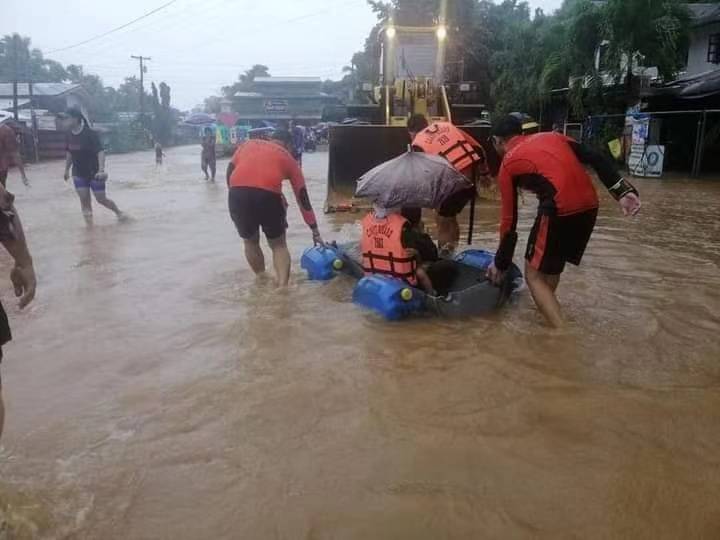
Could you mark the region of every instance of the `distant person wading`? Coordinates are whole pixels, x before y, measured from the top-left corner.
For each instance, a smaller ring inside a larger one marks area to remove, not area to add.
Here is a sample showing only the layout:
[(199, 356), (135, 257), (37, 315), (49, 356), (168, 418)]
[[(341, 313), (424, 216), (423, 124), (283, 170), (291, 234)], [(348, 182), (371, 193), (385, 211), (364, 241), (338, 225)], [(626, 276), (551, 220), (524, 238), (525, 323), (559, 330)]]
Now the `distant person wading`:
[(210, 127), (205, 128), (203, 137), (201, 143), (201, 169), (204, 174), (206, 181), (215, 181), (216, 173), (216, 136)]
[(29, 183), (25, 170), (23, 161), (20, 153), (16, 135), (21, 127), (13, 120), (8, 120), (0, 124), (0, 184), (5, 188), (10, 167), (16, 166), (20, 173), (23, 183), (27, 186)]

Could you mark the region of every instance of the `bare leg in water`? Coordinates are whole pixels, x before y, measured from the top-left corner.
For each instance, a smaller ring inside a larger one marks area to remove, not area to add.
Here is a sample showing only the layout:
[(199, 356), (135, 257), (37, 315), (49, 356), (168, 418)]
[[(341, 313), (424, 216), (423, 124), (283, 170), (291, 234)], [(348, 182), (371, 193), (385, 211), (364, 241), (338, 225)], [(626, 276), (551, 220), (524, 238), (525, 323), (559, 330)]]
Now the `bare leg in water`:
[(216, 172), (216, 160), (214, 159), (210, 159), (209, 161), (208, 159), (208, 164), (211, 175), (210, 181), (215, 182)]
[(75, 188), (80, 200), (82, 213), (87, 225), (92, 225), (92, 201), (90, 193), (90, 188), (86, 187)]
[(453, 249), (459, 244), (460, 232), (457, 217), (445, 217), (437, 214), (436, 221), (438, 240), (438, 246), (442, 249), (450, 245)]
[(416, 273), (417, 280), (419, 285), (421, 289), (430, 294), (434, 293), (433, 285), (428, 274), (427, 273), (424, 268), (417, 268)]
[(276, 239), (268, 239), (268, 243), (272, 251), (273, 259), (273, 264), (276, 274), (278, 285), (278, 287), (283, 287), (287, 286), (289, 279), (291, 263), (290, 255), (286, 243), (286, 238), (284, 234)]
[(253, 272), (258, 276), (264, 274), (265, 270), (265, 262), (264, 255), (260, 246), (258, 233), (256, 233), (254, 237), (249, 239), (244, 239), (244, 248), (246, 259)]
[(560, 305), (555, 294), (560, 279), (560, 275), (550, 275), (542, 273), (535, 269), (526, 262), (525, 267), (525, 279), (529, 289), (538, 308), (550, 325), (556, 328), (562, 327), (564, 323)]
[(208, 161), (204, 156), (202, 157), (201, 158), (201, 169), (205, 177), (206, 182), (207, 181), (209, 180), (208, 167)]
[(119, 219), (123, 219), (124, 215), (113, 201), (107, 197), (105, 191), (93, 191), (97, 203), (105, 207), (114, 212)]

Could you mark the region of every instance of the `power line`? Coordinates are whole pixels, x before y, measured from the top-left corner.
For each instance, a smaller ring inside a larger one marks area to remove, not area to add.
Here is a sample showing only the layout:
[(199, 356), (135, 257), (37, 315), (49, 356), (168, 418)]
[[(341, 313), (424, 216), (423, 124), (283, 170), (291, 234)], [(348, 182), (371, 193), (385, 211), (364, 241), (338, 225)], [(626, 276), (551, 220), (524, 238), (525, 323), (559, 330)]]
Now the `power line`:
[(170, 1), (152, 10), (129, 22), (108, 31), (72, 45), (48, 51), (48, 54), (50, 54), (67, 50), (81, 46), (106, 36), (123, 29), (160, 11), (177, 2), (177, 0), (170, 0)]

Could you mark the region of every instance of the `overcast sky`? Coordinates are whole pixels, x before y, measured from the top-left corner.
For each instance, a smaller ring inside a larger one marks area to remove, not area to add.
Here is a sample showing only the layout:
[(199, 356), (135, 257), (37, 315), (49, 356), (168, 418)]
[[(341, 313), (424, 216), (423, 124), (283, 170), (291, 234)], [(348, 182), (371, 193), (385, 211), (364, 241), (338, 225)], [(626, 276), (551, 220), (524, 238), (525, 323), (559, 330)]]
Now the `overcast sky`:
[[(149, 56), (147, 81), (165, 81), (171, 86), (174, 106), (185, 109), (201, 103), (204, 97), (219, 93), (220, 87), (236, 80), (238, 73), (256, 63), (266, 64), (274, 76), (318, 76), (324, 78), (338, 78), (353, 53), (362, 47), (366, 36), (376, 19), (365, 0), (175, 0), (171, 5), (124, 29), (84, 45), (57, 52), (51, 52), (86, 40), (130, 21), (171, 0), (33, 0), (31, 9), (28, 0), (1, 0), (0, 35), (15, 32), (31, 37), (34, 46), (42, 49), (46, 56), (66, 64), (76, 63), (101, 76), (106, 85), (117, 85), (126, 76), (138, 73), (137, 61), (132, 61), (129, 55)], [(530, 5), (550, 11), (560, 6), (562, 0), (530, 0)]]

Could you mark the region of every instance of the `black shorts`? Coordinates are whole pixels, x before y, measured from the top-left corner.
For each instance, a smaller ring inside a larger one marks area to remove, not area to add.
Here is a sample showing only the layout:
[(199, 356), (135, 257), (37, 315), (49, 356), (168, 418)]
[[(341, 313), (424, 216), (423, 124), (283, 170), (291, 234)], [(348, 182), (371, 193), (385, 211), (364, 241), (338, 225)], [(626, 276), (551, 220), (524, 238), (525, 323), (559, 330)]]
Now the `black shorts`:
[(531, 267), (543, 273), (551, 275), (558, 275), (562, 273), (566, 263), (579, 265), (594, 228), (597, 216), (598, 210), (594, 209), (566, 216), (538, 215), (531, 231), (525, 256), (528, 263)]
[(460, 214), (467, 204), (475, 197), (476, 191), (476, 187), (469, 187), (471, 188), (464, 189), (455, 193), (446, 199), (438, 209), (438, 214), (443, 217), (455, 217)]
[(270, 191), (257, 188), (245, 187), (231, 187), (228, 196), (228, 203), (230, 215), (240, 236), (244, 239), (251, 239), (256, 238), (261, 227), (267, 239), (272, 240), (284, 235), (287, 227), (285, 202), (281, 195)]
[(4, 188), (6, 185), (6, 183), (8, 175), (9, 170), (0, 170), (0, 185), (1, 183)]

